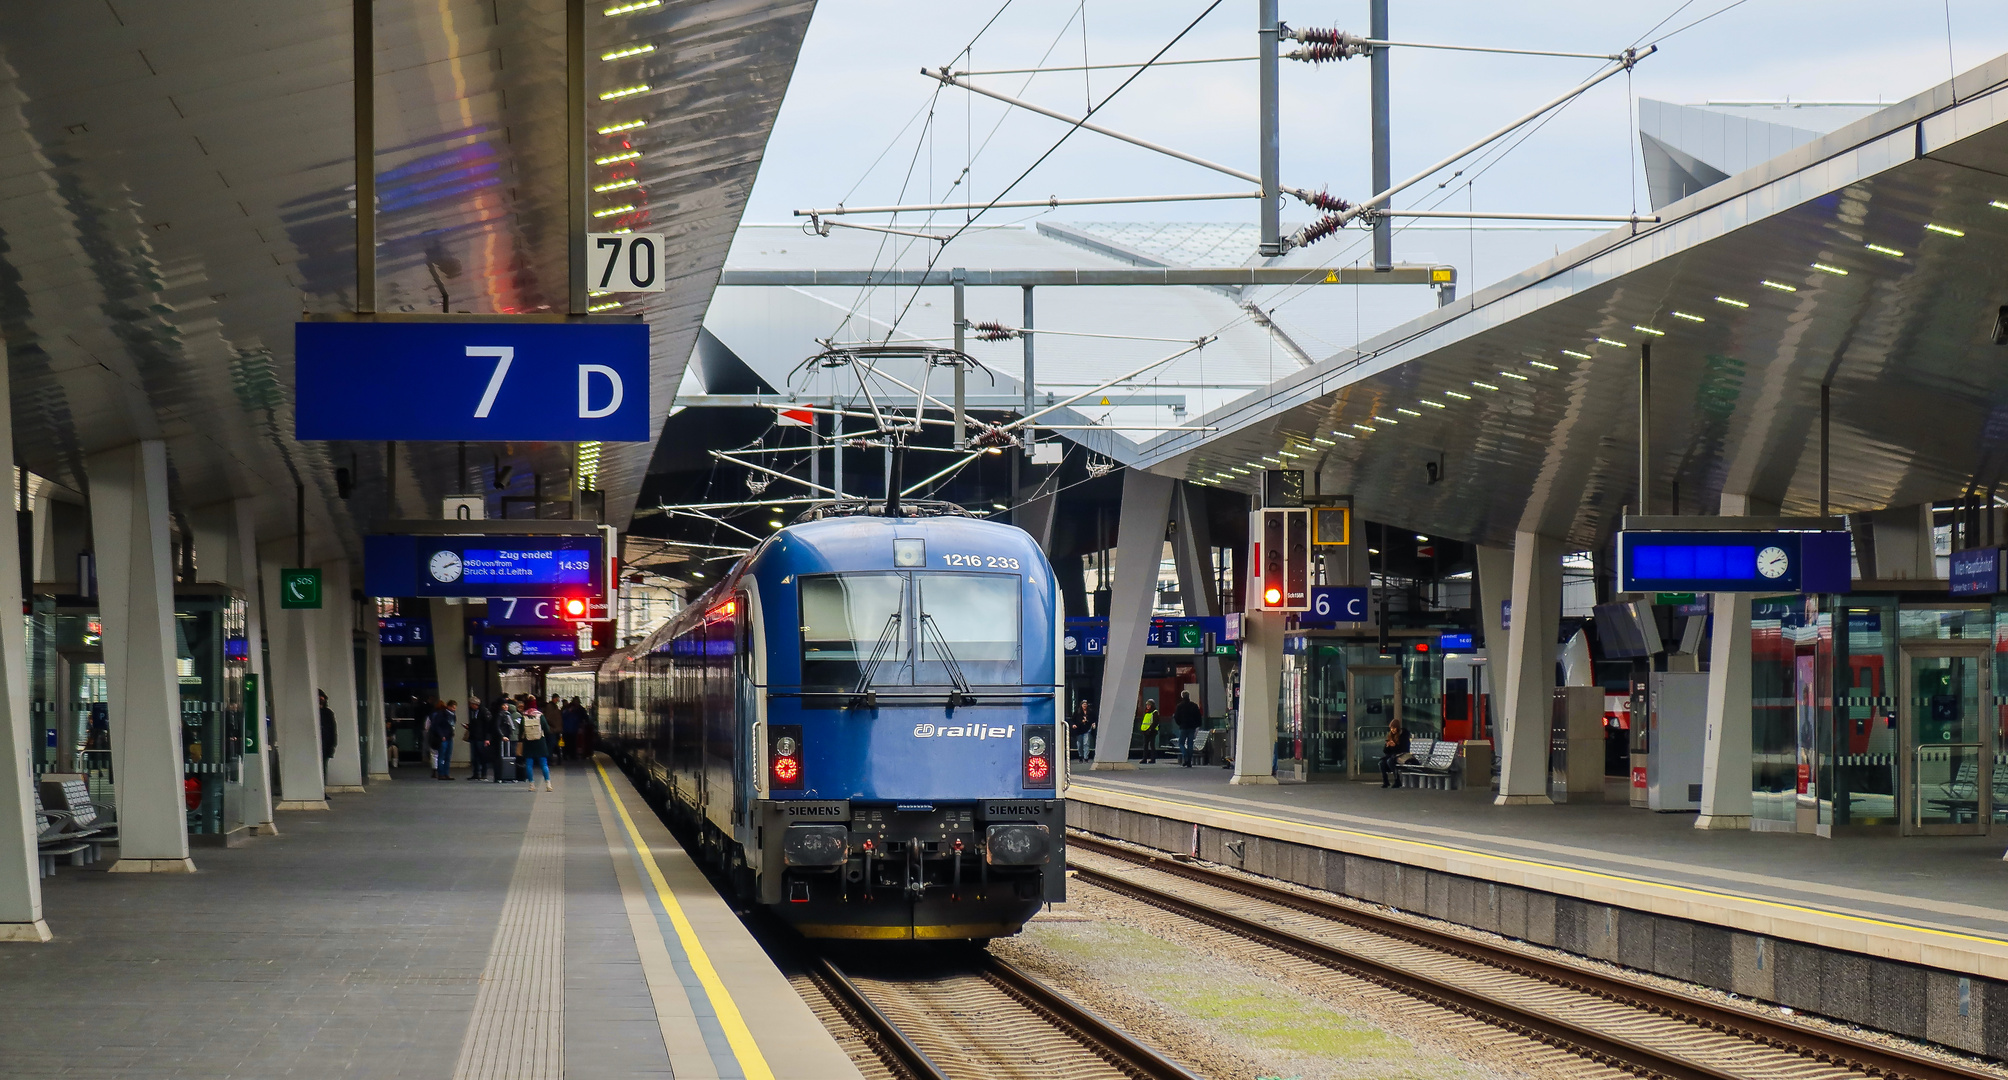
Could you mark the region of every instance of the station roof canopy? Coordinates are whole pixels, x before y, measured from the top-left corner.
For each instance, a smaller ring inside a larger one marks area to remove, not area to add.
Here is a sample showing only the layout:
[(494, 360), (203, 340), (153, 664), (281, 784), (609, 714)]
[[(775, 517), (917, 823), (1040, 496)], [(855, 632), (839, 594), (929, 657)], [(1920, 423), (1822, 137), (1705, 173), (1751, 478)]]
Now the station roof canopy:
[(1263, 467), (1313, 469), (1318, 492), (1349, 495), (1368, 517), (1435, 534), (1503, 545), (1521, 530), (1593, 545), (1638, 507), (1640, 356), (1651, 345), (1651, 499), (1654, 512), (1681, 511), (1710, 513), (1724, 491), (1805, 515), (1818, 509), (1821, 387), (1830, 387), (1831, 507), (1836, 514), (1959, 497), (1971, 483), (1986, 489), (2008, 469), (2008, 349), (1996, 324), (2008, 311), (2008, 278), (1999, 254), (2008, 244), (2008, 56), (1665, 205), (1661, 223), (1619, 229), (1277, 381), (1194, 421), (1208, 432), (1167, 434), (1143, 446), (1136, 463), (1203, 483), (1252, 491)]
[[(355, 548), (359, 526), (375, 518), (437, 514), (440, 497), (483, 486), (491, 458), (511, 464), (510, 495), (567, 493), (574, 479), (570, 445), (475, 446), (465, 462), (453, 443), (409, 443), (397, 456), (393, 507), (383, 445), (293, 441), (292, 323), (301, 315), (354, 309), (351, 0), (239, 0), (196, 4), (13, 4), (0, 22), (0, 316), (12, 378), (14, 438), (22, 465), (64, 486), (86, 490), (88, 455), (142, 439), (165, 439), (175, 508), (260, 496), (260, 536), (291, 536), (295, 482), (307, 490), (308, 529), (326, 553)], [(563, 3), (375, 0), (379, 311), (494, 313), (563, 310), (567, 300)], [(677, 3), (590, 4), (588, 19), (592, 185), (634, 183), (592, 196), (595, 226), (667, 233), (670, 288), (623, 306), (652, 324), (652, 430), (660, 432), (729, 247), (809, 19), (814, 0), (683, 0)], [(609, 443), (596, 466), (609, 521), (625, 525), (654, 447)], [(355, 494), (341, 501), (335, 468), (353, 469)], [(381, 387), (385, 395), (423, 394), (417, 384)]]

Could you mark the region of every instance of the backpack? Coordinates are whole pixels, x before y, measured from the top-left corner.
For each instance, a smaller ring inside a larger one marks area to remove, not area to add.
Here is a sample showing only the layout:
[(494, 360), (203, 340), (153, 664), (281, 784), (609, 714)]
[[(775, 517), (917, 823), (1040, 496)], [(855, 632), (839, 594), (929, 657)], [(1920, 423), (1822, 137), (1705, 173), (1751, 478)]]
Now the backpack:
[(526, 741), (532, 741), (544, 738), (545, 733), (540, 712), (524, 713), (522, 719), (522, 738)]

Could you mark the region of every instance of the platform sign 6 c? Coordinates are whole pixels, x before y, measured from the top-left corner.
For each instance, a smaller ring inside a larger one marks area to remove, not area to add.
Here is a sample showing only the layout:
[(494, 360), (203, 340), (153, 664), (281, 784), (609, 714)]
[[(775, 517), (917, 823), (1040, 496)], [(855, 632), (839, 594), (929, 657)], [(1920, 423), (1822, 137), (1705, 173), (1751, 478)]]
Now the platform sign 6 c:
[(483, 319), (313, 321), (296, 323), (296, 438), (304, 440), (551, 442), (650, 442), (649, 327), (638, 318), (614, 316), (543, 321)]
[(666, 290), (665, 244), (662, 234), (638, 233), (589, 233), (588, 238), (588, 288), (595, 293), (659, 292)]
[(1366, 587), (1315, 586), (1311, 590), (1310, 607), (1300, 618), (1301, 625), (1332, 624), (1343, 622), (1364, 622), (1370, 618), (1370, 594)]

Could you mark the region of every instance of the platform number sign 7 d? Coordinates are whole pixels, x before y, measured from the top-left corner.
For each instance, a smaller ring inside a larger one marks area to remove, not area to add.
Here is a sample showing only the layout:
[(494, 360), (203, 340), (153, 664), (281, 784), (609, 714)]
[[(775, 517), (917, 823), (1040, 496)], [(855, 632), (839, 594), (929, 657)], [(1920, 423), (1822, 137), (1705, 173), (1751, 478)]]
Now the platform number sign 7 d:
[(666, 290), (665, 244), (662, 234), (634, 233), (588, 233), (588, 287), (594, 293), (660, 292)]

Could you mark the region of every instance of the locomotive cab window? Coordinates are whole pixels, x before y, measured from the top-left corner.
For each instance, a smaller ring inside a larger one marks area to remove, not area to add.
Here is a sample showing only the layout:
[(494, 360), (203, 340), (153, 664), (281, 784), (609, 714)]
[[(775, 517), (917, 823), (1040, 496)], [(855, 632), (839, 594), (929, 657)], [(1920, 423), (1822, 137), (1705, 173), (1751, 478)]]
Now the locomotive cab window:
[(926, 684), (1002, 685), (1019, 682), (1020, 652), (1020, 578), (1014, 574), (927, 573), (916, 574), (920, 619), (920, 660), (915, 682)]
[(879, 685), (910, 682), (911, 621), (906, 610), (906, 575), (891, 573), (859, 573), (801, 576), (799, 590), (802, 619), (802, 685), (850, 690), (866, 684)]

